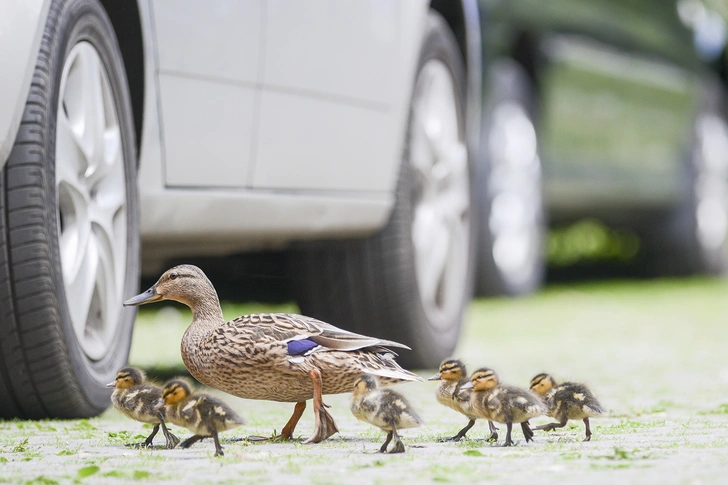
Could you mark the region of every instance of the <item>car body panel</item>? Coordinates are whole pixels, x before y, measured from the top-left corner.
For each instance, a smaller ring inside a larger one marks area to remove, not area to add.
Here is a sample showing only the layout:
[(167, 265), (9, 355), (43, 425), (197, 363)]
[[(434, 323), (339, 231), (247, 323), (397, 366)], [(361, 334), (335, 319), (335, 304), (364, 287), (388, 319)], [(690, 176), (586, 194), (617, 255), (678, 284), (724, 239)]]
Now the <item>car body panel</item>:
[(554, 0), (545, 4), (536, 0), (481, 1), (484, 12), (483, 37), (484, 63), (503, 55), (523, 56), (523, 49), (530, 50), (531, 56), (525, 60), (536, 84), (539, 137), (544, 175), (545, 202), (552, 220), (572, 220), (586, 216), (616, 218), (643, 217), (644, 213), (677, 205), (686, 191), (682, 177), (702, 87), (716, 76), (696, 51), (692, 32), (680, 19), (677, 1)]
[(14, 143), (30, 87), (31, 79), (34, 70), (51, 0), (26, 0), (22, 2), (0, 2), (0, 65), (4, 74), (0, 78), (0, 168), (4, 165)]

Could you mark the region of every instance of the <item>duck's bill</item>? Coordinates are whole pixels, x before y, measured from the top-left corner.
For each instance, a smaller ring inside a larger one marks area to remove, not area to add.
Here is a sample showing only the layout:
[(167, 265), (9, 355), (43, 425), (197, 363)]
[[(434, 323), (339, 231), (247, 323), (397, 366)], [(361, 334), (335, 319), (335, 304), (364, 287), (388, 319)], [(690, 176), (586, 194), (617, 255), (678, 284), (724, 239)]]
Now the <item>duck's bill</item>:
[(160, 409), (164, 406), (164, 402), (162, 398), (155, 403), (155, 409)]
[(122, 304), (125, 306), (138, 306), (144, 304), (158, 301), (162, 300), (162, 297), (156, 293), (155, 288), (156, 284), (144, 292), (127, 300)]
[(473, 387), (472, 381), (469, 381), (465, 383), (459, 388), (462, 389), (468, 389)]
[(114, 388), (116, 387), (116, 383), (117, 382), (113, 381), (109, 383), (104, 387), (109, 388)]
[(427, 380), (430, 381), (440, 380), (441, 378), (440, 372), (428, 378)]

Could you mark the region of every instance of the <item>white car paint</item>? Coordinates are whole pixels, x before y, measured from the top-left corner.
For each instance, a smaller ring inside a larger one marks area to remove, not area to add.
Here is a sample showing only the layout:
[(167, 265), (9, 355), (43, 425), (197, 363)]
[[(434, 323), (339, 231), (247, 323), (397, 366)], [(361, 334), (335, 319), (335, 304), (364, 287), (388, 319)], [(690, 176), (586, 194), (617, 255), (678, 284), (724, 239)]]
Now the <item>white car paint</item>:
[(4, 165), (13, 145), (24, 107), (29, 91), (31, 78), (37, 57), (47, 14), (51, 0), (25, 0), (21, 2), (13, 1), (0, 1), (0, 67), (2, 74), (0, 78), (0, 169)]

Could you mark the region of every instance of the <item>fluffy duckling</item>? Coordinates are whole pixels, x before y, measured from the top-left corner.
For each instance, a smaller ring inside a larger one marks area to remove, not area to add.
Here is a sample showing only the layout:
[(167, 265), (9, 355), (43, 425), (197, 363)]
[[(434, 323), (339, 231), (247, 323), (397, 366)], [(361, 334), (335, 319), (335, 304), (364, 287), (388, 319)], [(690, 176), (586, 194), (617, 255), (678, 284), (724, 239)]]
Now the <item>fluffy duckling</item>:
[(469, 382), (461, 386), (462, 390), (472, 388), (471, 403), (474, 411), (477, 416), (507, 425), (507, 434), (503, 446), (509, 446), (513, 445), (511, 434), (513, 423), (520, 423), (526, 442), (533, 440), (533, 432), (530, 428), (528, 420), (533, 417), (546, 414), (548, 410), (537, 396), (528, 390), (513, 386), (501, 384), (495, 371), (489, 368), (481, 368), (473, 373)]
[(166, 447), (169, 449), (173, 448), (179, 443), (179, 439), (169, 431), (165, 424), (164, 417), (164, 410), (157, 409), (156, 405), (162, 395), (161, 388), (145, 381), (146, 377), (143, 371), (137, 368), (129, 366), (123, 368), (118, 371), (113, 382), (107, 384), (106, 388), (114, 388), (111, 397), (111, 401), (115, 409), (134, 420), (154, 425), (152, 432), (140, 446), (147, 447), (151, 446), (153, 439), (161, 427), (166, 440)]
[(589, 418), (602, 415), (605, 411), (592, 392), (584, 384), (568, 382), (559, 385), (551, 375), (544, 373), (540, 373), (530, 380), (530, 390), (542, 397), (549, 410), (549, 415), (557, 419), (559, 423), (550, 423), (538, 426), (532, 429), (549, 431), (566, 426), (569, 419), (582, 419), (585, 425), (585, 441), (590, 441), (591, 434)]
[[(472, 389), (468, 390), (461, 390), (461, 386), (469, 381), (467, 374), (466, 368), (462, 361), (455, 359), (443, 360), (439, 367), (438, 373), (429, 378), (430, 381), (439, 381), (435, 394), (439, 403), (456, 411), (466, 416), (469, 420), (468, 424), (455, 435), (444, 439), (444, 441), (458, 441), (465, 437), (466, 433), (474, 426), (477, 417), (473, 411), (470, 400)], [(488, 421), (489, 426), (491, 433), (487, 441), (497, 441), (498, 438), (497, 429), (492, 421)]]
[(244, 420), (224, 402), (206, 394), (201, 394), (192, 395), (191, 389), (188, 383), (179, 379), (166, 383), (162, 391), (162, 398), (157, 405), (166, 409), (167, 419), (174, 424), (186, 428), (195, 434), (181, 443), (180, 448), (187, 448), (196, 442), (212, 435), (216, 451), (214, 456), (223, 456), (224, 454), (218, 438), (218, 432), (228, 430), (244, 424)]
[(394, 444), (389, 453), (403, 453), (405, 448), (398, 434), (398, 429), (419, 427), (423, 422), (405, 398), (394, 390), (379, 387), (379, 380), (372, 374), (362, 374), (354, 383), (354, 388), (350, 404), (351, 412), (357, 419), (367, 422), (388, 432), (386, 439), (378, 452), (385, 453), (390, 442), (394, 437)]

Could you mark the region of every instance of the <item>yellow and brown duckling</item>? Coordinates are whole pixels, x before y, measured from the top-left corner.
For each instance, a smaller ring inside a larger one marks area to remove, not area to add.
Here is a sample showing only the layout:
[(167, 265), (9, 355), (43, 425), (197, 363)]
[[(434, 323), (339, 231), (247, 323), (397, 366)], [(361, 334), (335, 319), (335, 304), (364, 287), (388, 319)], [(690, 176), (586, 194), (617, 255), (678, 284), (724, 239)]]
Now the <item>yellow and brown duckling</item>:
[(380, 428), (388, 433), (385, 441), (378, 452), (386, 454), (389, 443), (394, 439), (390, 453), (404, 453), (405, 448), (398, 433), (399, 429), (419, 427), (423, 422), (405, 398), (394, 390), (380, 387), (377, 377), (369, 374), (362, 374), (354, 383), (354, 388), (350, 404), (351, 413), (358, 419), (369, 423)]
[(114, 389), (110, 398), (114, 408), (133, 420), (154, 425), (152, 432), (140, 446), (147, 447), (152, 445), (153, 439), (161, 427), (166, 440), (166, 447), (169, 449), (173, 448), (179, 443), (179, 439), (169, 431), (165, 424), (164, 410), (156, 409), (157, 403), (162, 396), (162, 389), (146, 381), (146, 377), (143, 371), (137, 368), (129, 366), (123, 368), (118, 371), (113, 382), (109, 383), (106, 387)]
[(530, 390), (539, 395), (549, 409), (549, 415), (557, 419), (559, 423), (550, 423), (538, 426), (532, 429), (549, 431), (564, 427), (570, 419), (581, 419), (585, 425), (585, 441), (590, 441), (592, 434), (590, 428), (589, 418), (602, 415), (605, 411), (590, 389), (583, 384), (569, 382), (558, 384), (550, 374), (540, 373), (530, 380)]
[(214, 441), (216, 451), (214, 456), (223, 456), (223, 451), (219, 441), (218, 433), (227, 430), (232, 429), (244, 424), (244, 420), (223, 401), (209, 395), (200, 393), (193, 395), (189, 384), (182, 379), (176, 379), (165, 384), (162, 393), (162, 397), (157, 404), (161, 408), (165, 408), (168, 421), (176, 425), (186, 428), (192, 432), (193, 436), (180, 443), (180, 448), (187, 448), (198, 441), (211, 436)]
[(501, 384), (495, 370), (488, 368), (482, 368), (475, 371), (472, 375), (469, 383), (463, 384), (462, 389), (472, 388), (471, 401), (474, 413), (479, 417), (501, 423), (506, 424), (507, 428), (506, 438), (503, 446), (509, 446), (513, 445), (511, 434), (513, 423), (520, 423), (526, 442), (533, 440), (533, 432), (530, 428), (528, 420), (539, 415), (545, 415), (548, 411), (546, 407), (534, 393), (522, 388)]
[[(443, 360), (439, 367), (438, 373), (428, 379), (431, 381), (439, 381), (435, 393), (438, 402), (466, 416), (469, 420), (468, 424), (455, 435), (447, 438), (443, 441), (460, 441), (474, 425), (477, 418), (472, 409), (471, 400), (472, 389), (461, 390), (461, 386), (470, 380), (467, 374), (466, 368), (462, 361), (455, 359)], [(497, 429), (492, 421), (488, 421), (489, 427), (491, 433), (487, 440), (496, 442), (498, 438)]]
[(290, 439), (309, 399), (313, 398), (315, 423), (313, 435), (305, 442), (319, 442), (339, 431), (323, 400), (323, 395), (350, 392), (354, 382), (363, 372), (376, 375), (385, 383), (424, 380), (418, 376), (400, 367), (395, 360), (396, 354), (384, 347), (410, 348), (402, 344), (350, 332), (307, 316), (277, 313), (244, 315), (229, 321), (224, 320), (217, 294), (212, 284), (200, 269), (191, 265), (180, 265), (166, 271), (150, 289), (126, 301), (124, 305), (137, 305), (164, 300), (178, 301), (192, 308), (193, 320), (184, 335), (181, 346), (182, 358), (189, 372), (202, 384), (242, 398), (296, 403), (293, 414), (282, 430), (280, 439)]

